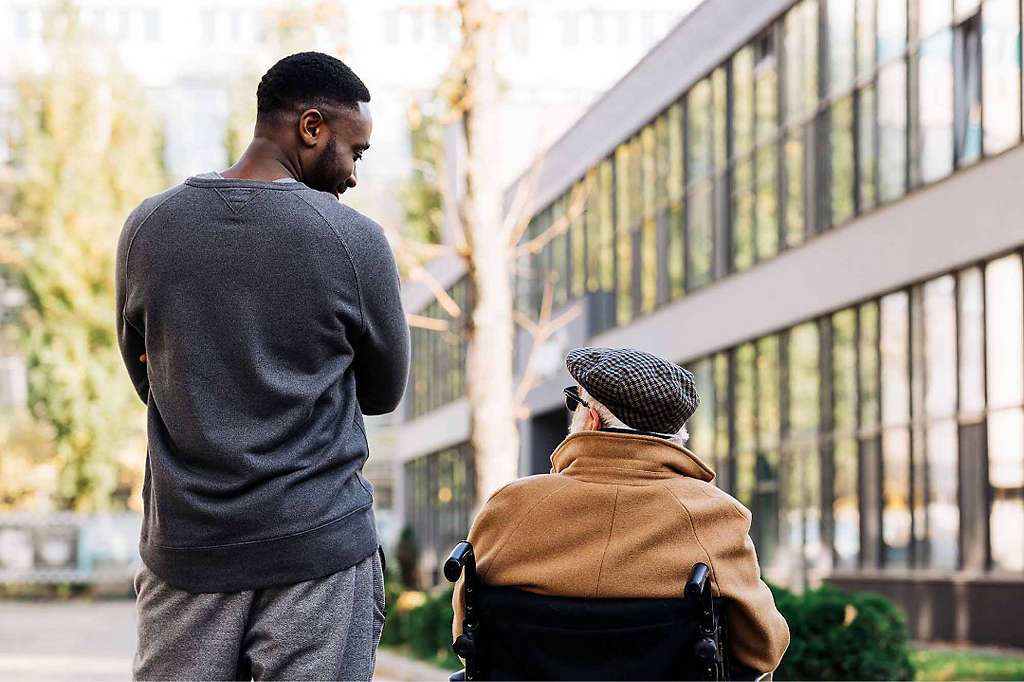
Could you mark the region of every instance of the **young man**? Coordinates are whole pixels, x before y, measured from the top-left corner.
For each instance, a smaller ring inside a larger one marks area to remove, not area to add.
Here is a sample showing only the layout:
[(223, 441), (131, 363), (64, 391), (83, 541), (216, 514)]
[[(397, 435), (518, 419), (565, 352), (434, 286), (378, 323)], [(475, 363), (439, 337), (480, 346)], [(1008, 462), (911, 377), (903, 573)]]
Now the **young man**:
[[(578, 385), (566, 389), (566, 406), (573, 412), (570, 434), (551, 455), (552, 472), (515, 481), (493, 494), (476, 519), (468, 537), (474, 547), (480, 580), (491, 586), (517, 588), (548, 595), (592, 598), (681, 597), (693, 566), (700, 561), (708, 565), (714, 595), (730, 598), (727, 612), (731, 652), (740, 663), (762, 673), (776, 669), (789, 643), (789, 630), (759, 572), (755, 549), (748, 535), (752, 516), (744, 506), (712, 484), (715, 473), (682, 444), (689, 438), (684, 425), (700, 403), (691, 372), (646, 352), (627, 349), (581, 348), (570, 352), (565, 363)], [(462, 582), (453, 596), (455, 637), (462, 632)]]
[(237, 164), (222, 173), (205, 173), (144, 202), (127, 218), (117, 250), (117, 328), (123, 359), (140, 398), (148, 405), (148, 439), (140, 568), (135, 584), (138, 597), (138, 647), (133, 668), (136, 679), (370, 679), (383, 620), (383, 574), (372, 508), (372, 488), (360, 473), (369, 453), (361, 415), (387, 413), (398, 405), (408, 375), (409, 341), (394, 258), (380, 225), (339, 202), (337, 196), (356, 185), (355, 164), (368, 147), (371, 125), (368, 88), (344, 63), (322, 53), (300, 53), (281, 60), (262, 77), (257, 93), (258, 114), (253, 140)]

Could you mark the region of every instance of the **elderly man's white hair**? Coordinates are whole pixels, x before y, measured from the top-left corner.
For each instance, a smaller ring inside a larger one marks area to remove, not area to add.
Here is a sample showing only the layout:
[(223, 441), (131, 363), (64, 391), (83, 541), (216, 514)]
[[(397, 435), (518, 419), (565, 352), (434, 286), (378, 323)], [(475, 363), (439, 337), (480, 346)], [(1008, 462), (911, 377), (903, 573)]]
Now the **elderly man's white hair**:
[[(579, 397), (597, 411), (601, 418), (602, 425), (606, 427), (634, 430), (619, 419), (604, 405), (588, 393), (581, 385), (579, 389)], [(578, 408), (573, 413), (569, 430), (570, 434), (582, 431), (587, 412)], [(690, 436), (684, 425), (676, 434), (664, 434), (670, 436), (669, 441), (679, 445), (684, 445)]]

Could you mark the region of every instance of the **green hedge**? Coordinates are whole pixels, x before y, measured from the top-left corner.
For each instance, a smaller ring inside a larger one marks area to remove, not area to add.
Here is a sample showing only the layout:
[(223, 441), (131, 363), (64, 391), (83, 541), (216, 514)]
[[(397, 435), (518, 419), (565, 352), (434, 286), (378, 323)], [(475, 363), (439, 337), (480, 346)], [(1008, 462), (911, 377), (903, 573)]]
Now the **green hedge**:
[(415, 657), (429, 661), (441, 667), (455, 671), (463, 666), (451, 649), (453, 612), (451, 604), (454, 585), (445, 585), (427, 593), (405, 590), (396, 576), (389, 573), (385, 582), (387, 613), (381, 637), (381, 645), (406, 648)]
[(791, 644), (774, 676), (775, 680), (910, 680), (915, 677), (909, 654), (907, 630), (904, 615), (893, 604), (880, 595), (868, 593), (851, 593), (827, 586), (797, 595), (782, 588), (771, 586), (778, 608), (788, 622), (791, 633)]

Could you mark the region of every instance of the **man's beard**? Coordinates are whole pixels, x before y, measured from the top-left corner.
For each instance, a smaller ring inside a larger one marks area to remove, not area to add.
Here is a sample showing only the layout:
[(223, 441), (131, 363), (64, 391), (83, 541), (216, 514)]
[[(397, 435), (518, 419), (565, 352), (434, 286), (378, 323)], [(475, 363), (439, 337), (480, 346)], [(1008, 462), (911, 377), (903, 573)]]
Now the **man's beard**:
[(571, 421), (569, 428), (569, 434), (573, 434), (583, 430), (588, 411), (584, 409), (577, 409), (573, 411)]
[(329, 193), (333, 195), (337, 194), (338, 188), (333, 178), (340, 176), (333, 162), (337, 158), (336, 151), (337, 141), (333, 135), (328, 141), (323, 151), (316, 161), (310, 182), (305, 183), (312, 189)]

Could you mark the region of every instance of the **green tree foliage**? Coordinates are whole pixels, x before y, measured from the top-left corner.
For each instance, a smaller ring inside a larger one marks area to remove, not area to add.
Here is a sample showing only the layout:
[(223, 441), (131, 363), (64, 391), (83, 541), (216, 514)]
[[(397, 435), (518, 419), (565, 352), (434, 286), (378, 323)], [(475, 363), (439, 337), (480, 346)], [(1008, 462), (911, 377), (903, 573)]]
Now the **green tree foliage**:
[[(81, 510), (99, 510), (121, 505), (111, 497), (120, 487), (123, 499), (134, 485), (121, 463), (126, 444), (144, 428), (144, 410), (127, 377), (117, 346), (115, 326), (114, 262), (117, 239), (126, 216), (141, 199), (166, 187), (166, 179), (161, 160), (162, 136), (156, 115), (146, 105), (142, 88), (118, 67), (116, 59), (80, 29), (75, 8), (67, 4), (55, 8), (46, 21), (47, 69), (42, 73), (26, 73), (18, 81), (13, 171), (0, 189), (0, 196), (15, 225), (0, 236), (5, 241), (0, 250), (14, 285), (24, 290), (28, 299), (13, 327), (15, 340), (28, 365), (31, 415), (52, 427), (57, 474), (56, 505)], [(141, 469), (142, 450), (131, 453)]]
[(400, 197), (405, 220), (406, 235), (417, 241), (430, 244), (437, 244), (441, 242), (442, 210), (442, 196), (439, 184), (443, 151), (443, 128), (437, 115), (425, 110), (419, 102), (414, 100), (409, 110), (410, 139), (413, 163), (412, 172), (401, 188)]

